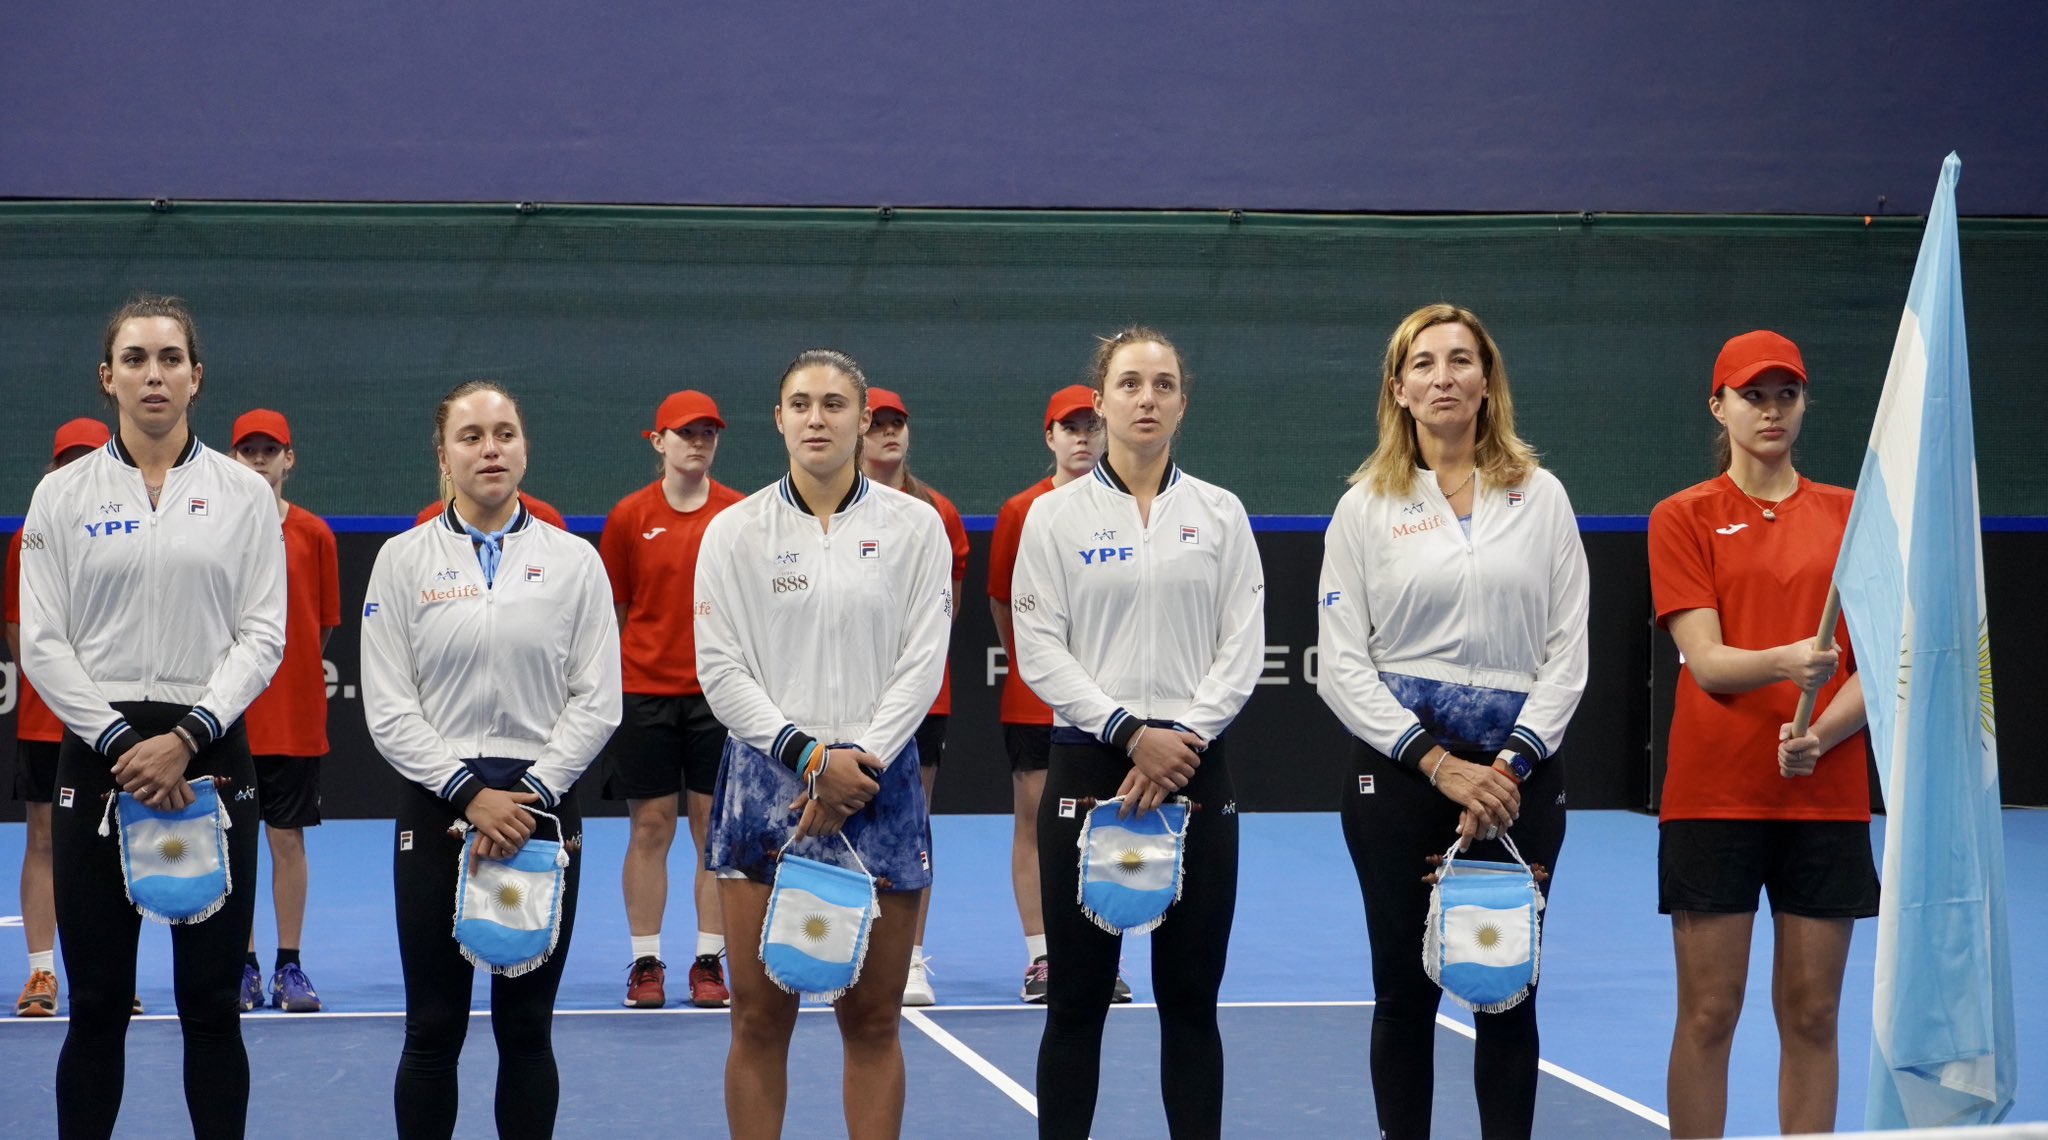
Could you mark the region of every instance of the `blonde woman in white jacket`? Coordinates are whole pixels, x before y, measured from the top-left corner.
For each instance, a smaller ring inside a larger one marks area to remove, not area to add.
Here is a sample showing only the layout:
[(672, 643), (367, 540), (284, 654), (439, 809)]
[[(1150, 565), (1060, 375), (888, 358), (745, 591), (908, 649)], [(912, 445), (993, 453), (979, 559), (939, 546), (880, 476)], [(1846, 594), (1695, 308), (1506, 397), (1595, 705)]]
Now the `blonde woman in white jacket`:
[(461, 819), (478, 831), (477, 856), (506, 858), (536, 834), (535, 808), (555, 815), (568, 856), (557, 941), (543, 963), (523, 974), (491, 977), (491, 1024), (499, 1057), (495, 1106), (500, 1137), (544, 1137), (552, 1134), (560, 1087), (551, 1041), (552, 1009), (574, 928), (583, 830), (571, 789), (620, 721), (622, 697), (619, 641), (608, 578), (593, 546), (532, 516), (517, 498), (529, 451), (518, 402), (495, 383), (474, 380), (454, 388), (435, 412), (435, 446), (453, 497), (442, 513), (387, 542), (378, 553), (363, 610), (361, 650), (366, 718), (374, 743), (405, 782), (396, 811), (394, 874), (400, 954), (406, 992), (406, 1038), (395, 1085), (396, 1128), (401, 1138), (451, 1136), (458, 1106), (457, 1067), (468, 1023), (474, 969), (450, 934), (461, 844), (449, 828)]

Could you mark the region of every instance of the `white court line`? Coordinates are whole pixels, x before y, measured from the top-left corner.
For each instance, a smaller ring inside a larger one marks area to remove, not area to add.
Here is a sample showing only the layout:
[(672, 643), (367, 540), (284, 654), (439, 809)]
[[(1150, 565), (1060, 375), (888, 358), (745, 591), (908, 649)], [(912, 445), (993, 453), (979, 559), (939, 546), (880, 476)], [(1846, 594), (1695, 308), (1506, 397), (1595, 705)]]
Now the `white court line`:
[[(1670, 1126), (1668, 1117), (1628, 1097), (1547, 1060), (1539, 1060), (1539, 1069), (1655, 1125), (1668, 1131)], [(1477, 1040), (1474, 1028), (1439, 1012), (1436, 1019), (1437, 1023), (1469, 1039)]]
[(904, 1019), (993, 1085), (1035, 1118), (1039, 1115), (1037, 1097), (1006, 1073), (931, 1020), (922, 1009), (907, 1008), (902, 1011)]

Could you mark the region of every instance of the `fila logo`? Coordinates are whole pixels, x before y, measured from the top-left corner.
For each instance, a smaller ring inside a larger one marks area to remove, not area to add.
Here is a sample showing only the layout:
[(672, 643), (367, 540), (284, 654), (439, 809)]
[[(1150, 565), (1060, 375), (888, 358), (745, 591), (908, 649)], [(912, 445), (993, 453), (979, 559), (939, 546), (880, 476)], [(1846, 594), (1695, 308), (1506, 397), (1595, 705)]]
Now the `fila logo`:
[(930, 871), (931, 865), (928, 851), (920, 850), (918, 856), (922, 869), (926, 871)]
[(643, 539), (650, 540), (665, 532), (667, 528), (663, 527), (655, 527), (650, 530), (642, 534)]
[(859, 558), (864, 559), (875, 559), (879, 557), (879, 541), (874, 539), (860, 540), (859, 547)]
[(1114, 560), (1130, 560), (1134, 554), (1134, 547), (1103, 547), (1094, 549), (1085, 549), (1078, 552), (1084, 565), (1099, 565)]
[(1077, 804), (1076, 800), (1071, 798), (1060, 798), (1058, 805), (1058, 814), (1060, 818), (1075, 819)]
[(414, 843), (414, 833), (410, 830), (399, 832), (398, 839), (398, 849), (401, 851), (409, 851), (413, 849)]
[(1511, 507), (1517, 507), (1523, 504), (1525, 500), (1525, 493), (1518, 491), (1510, 491), (1506, 493), (1507, 505)]
[(188, 500), (188, 513), (197, 516), (206, 516), (210, 513), (208, 499), (195, 497)]
[(1715, 533), (1723, 535), (1733, 535), (1750, 525), (1746, 523), (1737, 523), (1721, 528), (1717, 528)]
[(58, 790), (57, 805), (67, 809), (73, 807), (75, 796), (74, 788), (65, 787)]
[(95, 523), (85, 523), (84, 528), (88, 537), (108, 538), (121, 534), (130, 534), (140, 529), (141, 523), (136, 518)]
[(1185, 544), (1199, 544), (1199, 533), (1197, 528), (1192, 526), (1181, 526), (1180, 531), (1180, 541)]
[(1374, 785), (1375, 777), (1370, 774), (1360, 774), (1358, 778), (1358, 790), (1360, 794), (1376, 794), (1376, 790)]
[(527, 565), (525, 569), (525, 581), (529, 583), (543, 583), (545, 579), (543, 566)]

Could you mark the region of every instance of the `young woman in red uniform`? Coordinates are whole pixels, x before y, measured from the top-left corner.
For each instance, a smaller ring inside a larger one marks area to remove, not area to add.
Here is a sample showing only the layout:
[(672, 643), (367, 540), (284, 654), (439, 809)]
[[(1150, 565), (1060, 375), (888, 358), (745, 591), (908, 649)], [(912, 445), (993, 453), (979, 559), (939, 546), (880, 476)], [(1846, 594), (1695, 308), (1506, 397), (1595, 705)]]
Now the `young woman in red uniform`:
[[(1012, 883), (1026, 944), (1027, 965), (1020, 997), (1029, 1004), (1045, 1002), (1049, 975), (1044, 919), (1040, 903), (1036, 820), (1049, 759), (1053, 714), (1024, 683), (1016, 670), (1012, 586), (1019, 541), (1031, 504), (1044, 494), (1092, 471), (1105, 446), (1102, 422), (1094, 409), (1094, 389), (1078, 384), (1061, 389), (1050, 398), (1045, 414), (1044, 439), (1053, 457), (1052, 474), (1008, 499), (1001, 508), (991, 541), (988, 592), (991, 614), (1009, 666), (1001, 695), (1000, 717), (1013, 780), (1013, 812)], [(1130, 1001), (1130, 990), (1119, 976), (1116, 1001)]]
[[(1656, 612), (1682, 653), (1661, 810), (1659, 865), (1660, 911), (1672, 915), (1679, 1004), (1667, 1082), (1672, 1136), (1719, 1136), (1725, 1121), (1729, 1051), (1744, 996), (1758, 891), (1769, 894), (1774, 926), (1773, 1002), (1780, 1044), (1779, 1113), (1785, 1133), (1827, 1132), (1833, 1127), (1838, 1081), (1837, 1030), (1839, 997), (1854, 919), (1877, 914), (1878, 885), (1869, 838), (1870, 807), (1862, 690), (1842, 624), (1829, 650), (1812, 647), (1852, 502), (1851, 490), (1811, 482), (1794, 469), (1793, 452), (1807, 407), (1807, 373), (1797, 346), (1777, 333), (1759, 330), (1730, 339), (1716, 360), (1709, 409), (1722, 426), (1721, 474), (1660, 502), (1651, 517), (1649, 543)], [(1790, 733), (1797, 702), (1807, 690), (1818, 690), (1813, 721), (1802, 737)]]
[[(889, 389), (869, 388), (868, 397), (871, 419), (860, 454), (862, 473), (871, 480), (912, 495), (930, 504), (939, 513), (952, 548), (951, 588), (954, 599), (960, 596), (970, 549), (963, 521), (954, 503), (911, 473), (907, 460), (910, 443), (909, 413), (900, 396)], [(925, 803), (930, 806), (944, 747), (947, 723), (951, 709), (950, 662), (948, 658), (938, 698), (916, 733)], [(930, 888), (921, 892), (916, 938), (902, 1002), (909, 1007), (935, 1004), (923, 943), (930, 902)]]
[(658, 407), (653, 429), (644, 433), (660, 458), (661, 478), (623, 498), (609, 515), (598, 547), (610, 579), (620, 624), (625, 696), (622, 724), (608, 745), (607, 797), (627, 800), (632, 831), (621, 877), (633, 954), (624, 1005), (659, 1009), (666, 1001), (661, 934), (669, 887), (668, 861), (685, 795), (696, 868), (692, 887), (697, 918), (694, 960), (688, 976), (691, 1005), (703, 1008), (725, 1007), (730, 1000), (721, 962), (726, 943), (714, 876), (703, 867), (713, 791), (727, 732), (712, 714), (697, 677), (693, 623), (695, 567), (705, 527), (716, 514), (745, 496), (709, 478), (724, 423), (711, 396), (689, 389), (671, 394)]
[[(55, 970), (55, 917), (51, 883), (51, 806), (55, 793), (55, 771), (64, 728), (17, 666), (16, 681), (17, 769), (14, 784), (15, 798), (23, 803), (27, 830), (20, 885), (22, 922), (31, 972), (17, 1003), (16, 1016), (51, 1017), (58, 1011), (58, 986)], [(108, 443), (112, 433), (100, 420), (80, 418), (64, 423), (55, 434), (51, 472)], [(11, 659), (20, 662), (20, 567), (22, 535), (17, 531), (8, 544), (4, 586), (6, 637)]]
[[(308, 867), (303, 829), (320, 825), (320, 763), (328, 749), (324, 648), (340, 620), (337, 543), (324, 519), (284, 499), (283, 486), (297, 462), (287, 417), (270, 409), (255, 409), (236, 418), (231, 439), (234, 457), (264, 477), (276, 497), (286, 548), (287, 578), (286, 642), (283, 662), (266, 690), (244, 714), (257, 773), (258, 801), (272, 856), (274, 905), (278, 936), (276, 959), (267, 990), (268, 1004), (289, 1013), (320, 1012), (323, 1004), (299, 961), (307, 897)], [(252, 930), (241, 985), (241, 1008), (248, 1012), (265, 1005), (266, 991)]]

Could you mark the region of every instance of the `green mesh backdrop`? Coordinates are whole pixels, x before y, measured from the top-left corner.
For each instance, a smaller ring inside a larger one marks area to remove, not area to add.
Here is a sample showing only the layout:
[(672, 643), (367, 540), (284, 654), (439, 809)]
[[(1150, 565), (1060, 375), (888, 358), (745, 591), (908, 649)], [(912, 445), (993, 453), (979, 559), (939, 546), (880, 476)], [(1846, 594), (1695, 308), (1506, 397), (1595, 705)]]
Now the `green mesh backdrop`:
[[(573, 514), (598, 514), (653, 474), (654, 457), (638, 434), (663, 394), (688, 385), (714, 394), (730, 422), (716, 475), (746, 490), (770, 480), (783, 462), (768, 416), (780, 367), (804, 346), (846, 348), (913, 409), (913, 467), (970, 513), (988, 513), (1045, 468), (1038, 416), (1051, 389), (1079, 378), (1095, 336), (1137, 319), (1173, 334), (1197, 380), (1179, 457), (1191, 471), (1236, 490), (1255, 514), (1327, 512), (1373, 438), (1373, 399), (1383, 339), (1405, 311), (1444, 298), (1479, 311), (1504, 348), (1523, 431), (1565, 481), (1581, 514), (1636, 514), (1708, 472), (1707, 375), (1722, 339), (1751, 327), (1774, 326), (1803, 345), (1815, 386), (1800, 466), (1822, 480), (1853, 482), (1911, 272), (1921, 226), (1915, 219), (1592, 217), (1385, 218), (1223, 215), (564, 208), (182, 205), (160, 214), (140, 204), (0, 204), (0, 515), (24, 510), (57, 421), (101, 411), (94, 377), (104, 316), (135, 289), (182, 293), (200, 318), (208, 384), (195, 423), (216, 444), (238, 411), (273, 406), (293, 418), (301, 458), (291, 497), (326, 515), (408, 514), (434, 494), (430, 408), (459, 380), (496, 377), (524, 399), (535, 449), (527, 487)], [(2047, 514), (2048, 474), (2027, 452), (2048, 408), (2036, 366), (2048, 353), (2039, 271), (2048, 263), (2048, 221), (1964, 220), (1962, 241), (1985, 513)]]

